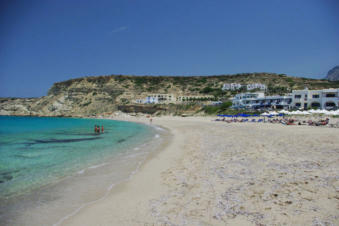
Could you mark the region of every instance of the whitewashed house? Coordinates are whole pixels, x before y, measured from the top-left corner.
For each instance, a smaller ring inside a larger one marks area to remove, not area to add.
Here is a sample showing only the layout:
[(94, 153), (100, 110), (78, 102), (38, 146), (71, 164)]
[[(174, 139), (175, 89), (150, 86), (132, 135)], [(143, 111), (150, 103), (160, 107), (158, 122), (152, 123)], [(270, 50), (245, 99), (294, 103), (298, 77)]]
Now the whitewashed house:
[(249, 90), (253, 90), (255, 89), (264, 90), (262, 91), (266, 90), (266, 86), (265, 84), (257, 83), (251, 83), (253, 84), (247, 84), (246, 86), (248, 91)]
[(228, 90), (239, 90), (242, 86), (241, 84), (237, 83), (226, 83), (224, 84), (223, 85), (222, 89), (223, 91)]

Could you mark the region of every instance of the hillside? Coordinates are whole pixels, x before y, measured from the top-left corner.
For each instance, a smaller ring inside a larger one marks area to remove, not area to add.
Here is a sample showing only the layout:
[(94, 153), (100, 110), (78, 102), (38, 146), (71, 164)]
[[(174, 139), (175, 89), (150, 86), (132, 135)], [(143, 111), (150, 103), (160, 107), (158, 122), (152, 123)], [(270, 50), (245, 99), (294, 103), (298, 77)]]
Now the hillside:
[(158, 105), (144, 105), (134, 103), (138, 99), (142, 99), (151, 93), (170, 94), (177, 96), (213, 95), (215, 100), (226, 100), (235, 94), (241, 91), (232, 91), (224, 92), (220, 89), (224, 83), (239, 83), (243, 84), (256, 83), (262, 83), (268, 85), (267, 94), (271, 95), (288, 93), (293, 89), (302, 89), (306, 87), (310, 89), (335, 88), (339, 87), (339, 82), (334, 82), (326, 80), (320, 80), (287, 76), (282, 74), (266, 73), (243, 73), (245, 74), (209, 76), (132, 76), (117, 75), (84, 77), (55, 83), (48, 92), (48, 95), (40, 98), (0, 98), (0, 115), (29, 115), (52, 116), (87, 116), (105, 113), (111, 113), (118, 110), (129, 112), (134, 112), (155, 113), (159, 112), (166, 113), (178, 113), (192, 110), (196, 111), (199, 110), (199, 106), (187, 107), (182, 104)]
[(330, 71), (329, 70), (325, 79), (327, 79), (331, 81), (339, 81), (339, 66), (337, 66), (333, 68)]

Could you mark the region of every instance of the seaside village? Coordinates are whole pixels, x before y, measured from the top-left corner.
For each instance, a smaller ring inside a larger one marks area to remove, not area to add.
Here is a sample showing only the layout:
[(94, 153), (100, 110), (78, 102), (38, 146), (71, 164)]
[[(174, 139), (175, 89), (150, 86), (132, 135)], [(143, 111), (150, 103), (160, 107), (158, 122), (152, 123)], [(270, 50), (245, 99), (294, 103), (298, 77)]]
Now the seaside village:
[[(225, 83), (222, 87), (223, 91), (247, 91), (236, 94), (228, 100), (232, 102), (231, 109), (247, 112), (259, 112), (262, 114), (247, 114), (225, 115), (217, 115), (224, 118), (221, 120), (225, 121), (225, 116), (233, 119), (226, 122), (245, 122), (249, 120), (243, 117), (260, 116), (266, 117), (259, 120), (264, 122), (267, 117), (267, 122), (278, 122), (290, 125), (296, 124), (323, 125), (327, 125), (329, 120), (326, 116), (330, 116), (339, 117), (339, 88), (334, 89), (334, 88), (318, 90), (310, 90), (306, 88), (302, 90), (291, 90), (293, 91), (284, 95), (267, 96), (265, 93), (267, 88), (265, 84), (257, 83), (248, 84), (230, 83)], [(218, 100), (217, 101), (213, 95), (180, 96), (170, 93), (153, 93), (135, 100), (135, 104), (176, 104), (199, 103), (205, 105), (218, 105), (223, 103)], [(323, 116), (323, 120), (318, 117), (318, 121), (314, 122), (313, 120), (300, 121), (282, 116), (305, 116), (314, 115)], [(284, 120), (274, 118), (278, 116), (283, 117)], [(255, 122), (255, 119), (250, 120)]]
[[(339, 108), (339, 89), (310, 90), (306, 88), (303, 90), (295, 90), (283, 96), (278, 95), (274, 96), (265, 96), (266, 86), (265, 84), (258, 83), (243, 85), (236, 83), (232, 83), (228, 84), (223, 84), (222, 91), (229, 90), (233, 91), (238, 90), (245, 86), (247, 91), (256, 90), (261, 90), (257, 92), (246, 92), (237, 94), (231, 99), (232, 103), (232, 108), (237, 109), (257, 110), (261, 111), (277, 109), (277, 110), (281, 109), (290, 110), (294, 109), (297, 110), (318, 109), (331, 110), (335, 110)], [(181, 96), (175, 96), (175, 94), (161, 94), (156, 93), (152, 94), (148, 94), (144, 99), (136, 99), (134, 103), (143, 104), (163, 104), (192, 102), (196, 102), (200, 101), (204, 102), (208, 102), (213, 105), (221, 104), (221, 101), (212, 101), (216, 99), (213, 95)]]

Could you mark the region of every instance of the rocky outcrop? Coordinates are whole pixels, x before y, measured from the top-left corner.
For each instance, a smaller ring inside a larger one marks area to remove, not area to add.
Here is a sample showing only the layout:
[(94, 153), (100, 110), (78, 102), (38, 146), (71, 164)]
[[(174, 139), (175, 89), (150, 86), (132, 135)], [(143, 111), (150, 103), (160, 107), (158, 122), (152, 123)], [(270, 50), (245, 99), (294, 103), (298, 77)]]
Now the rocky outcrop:
[(38, 98), (0, 98), (0, 115), (31, 115), (32, 109), (31, 110), (32, 105), (40, 99)]
[(336, 66), (329, 71), (328, 72), (326, 77), (324, 78), (330, 81), (339, 81), (339, 66)]

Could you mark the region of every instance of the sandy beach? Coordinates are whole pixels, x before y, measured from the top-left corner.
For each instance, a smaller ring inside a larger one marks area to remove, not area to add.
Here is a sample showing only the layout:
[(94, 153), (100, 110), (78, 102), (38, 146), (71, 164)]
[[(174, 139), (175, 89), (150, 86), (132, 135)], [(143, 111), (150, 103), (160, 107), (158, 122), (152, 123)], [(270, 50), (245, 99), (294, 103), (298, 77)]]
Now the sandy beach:
[[(106, 198), (84, 208), (76, 214), (62, 222), (61, 225), (223, 225), (339, 225), (339, 129), (304, 126), (286, 126), (278, 124), (261, 123), (234, 123), (216, 122), (208, 117), (181, 118), (177, 117), (161, 117), (153, 119), (153, 124), (167, 128), (172, 133), (172, 138), (161, 150), (151, 157), (131, 179), (115, 187)], [(147, 118), (127, 118), (127, 120), (149, 123)]]

